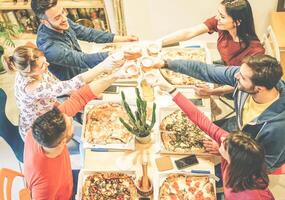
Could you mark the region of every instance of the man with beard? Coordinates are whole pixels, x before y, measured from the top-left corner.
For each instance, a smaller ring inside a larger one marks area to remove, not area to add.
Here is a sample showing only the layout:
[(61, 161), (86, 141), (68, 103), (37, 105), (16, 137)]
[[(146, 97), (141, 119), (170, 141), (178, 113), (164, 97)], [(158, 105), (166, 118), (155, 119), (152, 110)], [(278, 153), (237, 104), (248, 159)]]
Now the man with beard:
[(44, 52), (48, 62), (50, 63), (49, 69), (59, 80), (68, 80), (79, 74), (88, 70), (88, 68), (92, 68), (102, 61), (108, 56), (108, 52), (100, 53), (90, 53), (90, 54), (82, 52), (81, 48), (77, 40), (100, 43), (123, 42), (130, 42), (139, 40), (136, 36), (121, 36), (113, 34), (114, 33), (105, 32), (82, 26), (74, 22), (66, 17), (67, 13), (59, 4), (57, 0), (32, 0), (31, 5), (32, 9), (41, 21), (41, 24), (38, 29), (36, 42), (39, 49)]
[(285, 82), (281, 80), (282, 74), (282, 70), (281, 66), (275, 58), (267, 55), (257, 55), (255, 56), (251, 56), (243, 60), (243, 64), (240, 67), (236, 66), (228, 67), (206, 64), (201, 62), (181, 60), (165, 61), (161, 61), (157, 67), (166, 67), (171, 70), (185, 74), (207, 82), (215, 83), (223, 85), (229, 85), (235, 87), (235, 91), (233, 95), (237, 121), (238, 129), (248, 134), (262, 144), (265, 150), (265, 156), (267, 167), (271, 171), (281, 166), (285, 161), (285, 136), (284, 132), (285, 124)]

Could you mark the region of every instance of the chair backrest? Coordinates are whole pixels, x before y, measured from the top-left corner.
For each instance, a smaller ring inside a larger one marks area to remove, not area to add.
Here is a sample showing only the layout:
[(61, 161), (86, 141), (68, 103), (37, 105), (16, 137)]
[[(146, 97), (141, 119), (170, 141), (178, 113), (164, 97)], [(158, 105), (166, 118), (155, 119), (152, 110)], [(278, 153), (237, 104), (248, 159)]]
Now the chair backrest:
[(263, 35), (263, 39), (262, 43), (265, 49), (265, 53), (274, 57), (280, 62), (280, 52), (278, 43), (275, 35), (273, 30), (271, 26), (269, 26), (266, 31), (267, 32)]
[[(0, 171), (0, 199), (11, 200), (11, 191), (14, 178), (18, 176), (19, 177), (24, 177), (23, 174), (20, 173), (10, 169), (5, 168), (1, 168)], [(28, 188), (23, 188), (19, 193), (19, 199), (22, 200), (31, 200), (30, 192), (29, 192)], [(6, 193), (6, 196), (3, 195)]]
[(7, 100), (7, 96), (3, 89), (1, 87), (0, 90), (0, 128), (0, 137), (2, 137), (9, 145), (12, 149), (17, 159), (21, 162), (23, 162), (23, 155), (24, 143), (19, 133), (18, 126), (14, 126), (9, 120), (6, 115), (5, 110)]

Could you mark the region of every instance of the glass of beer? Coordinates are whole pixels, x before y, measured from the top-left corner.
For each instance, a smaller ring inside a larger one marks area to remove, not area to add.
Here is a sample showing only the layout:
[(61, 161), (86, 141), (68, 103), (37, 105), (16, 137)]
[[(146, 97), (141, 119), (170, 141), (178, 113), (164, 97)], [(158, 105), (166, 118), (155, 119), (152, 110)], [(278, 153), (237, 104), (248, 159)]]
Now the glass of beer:
[(147, 46), (147, 51), (149, 56), (157, 57), (159, 54), (161, 50), (161, 44), (156, 43), (152, 43)]
[(135, 60), (140, 57), (142, 56), (142, 50), (140, 46), (136, 45), (132, 46), (129, 46), (124, 49), (124, 53), (125, 59), (130, 60)]
[(140, 70), (136, 62), (132, 61), (127, 61), (125, 64), (125, 73), (129, 74), (130, 75), (132, 76), (130, 77), (137, 77), (139, 75), (140, 71)]
[(145, 73), (146, 72), (150, 71), (154, 69), (153, 67), (155, 63), (153, 58), (149, 56), (148, 57), (144, 57), (141, 59), (141, 63), (142, 69)]
[(154, 73), (148, 72), (143, 74), (142, 79), (140, 83), (141, 90), (142, 92), (142, 96), (144, 100), (149, 101), (154, 101), (155, 97), (154, 96), (154, 89), (153, 85), (157, 82), (157, 79)]

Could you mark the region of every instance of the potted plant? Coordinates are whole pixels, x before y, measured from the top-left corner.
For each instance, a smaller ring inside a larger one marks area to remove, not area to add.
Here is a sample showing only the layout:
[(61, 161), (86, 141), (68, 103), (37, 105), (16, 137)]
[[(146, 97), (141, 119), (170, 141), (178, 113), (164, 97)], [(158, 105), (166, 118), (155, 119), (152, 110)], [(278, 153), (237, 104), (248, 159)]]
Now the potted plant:
[(3, 54), (4, 56), (4, 46), (15, 47), (15, 44), (12, 39), (18, 35), (22, 32), (23, 32), (22, 28), (18, 27), (17, 25), (5, 22), (1, 22), (0, 25), (0, 74), (6, 72), (3, 66), (2, 59)]
[(144, 144), (150, 142), (151, 138), (151, 131), (155, 123), (156, 119), (155, 111), (156, 109), (156, 105), (154, 102), (152, 108), (152, 114), (151, 121), (149, 124), (147, 121), (147, 102), (142, 99), (139, 92), (138, 88), (135, 88), (136, 96), (136, 104), (137, 108), (134, 114), (130, 108), (130, 107), (126, 101), (124, 92), (121, 92), (122, 102), (124, 108), (129, 118), (128, 122), (125, 121), (121, 118), (119, 119), (124, 126), (125, 126), (128, 131), (136, 136), (137, 141)]

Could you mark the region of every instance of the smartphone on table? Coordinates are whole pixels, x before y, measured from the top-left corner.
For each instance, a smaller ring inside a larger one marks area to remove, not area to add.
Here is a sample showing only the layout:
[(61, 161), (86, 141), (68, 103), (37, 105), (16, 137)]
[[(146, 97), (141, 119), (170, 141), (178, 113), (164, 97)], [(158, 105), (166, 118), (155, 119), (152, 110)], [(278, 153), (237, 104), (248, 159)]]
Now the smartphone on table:
[(177, 160), (175, 160), (175, 164), (176, 166), (179, 170), (182, 169), (183, 169), (189, 166), (194, 165), (199, 163), (196, 156), (195, 155), (191, 155)]

